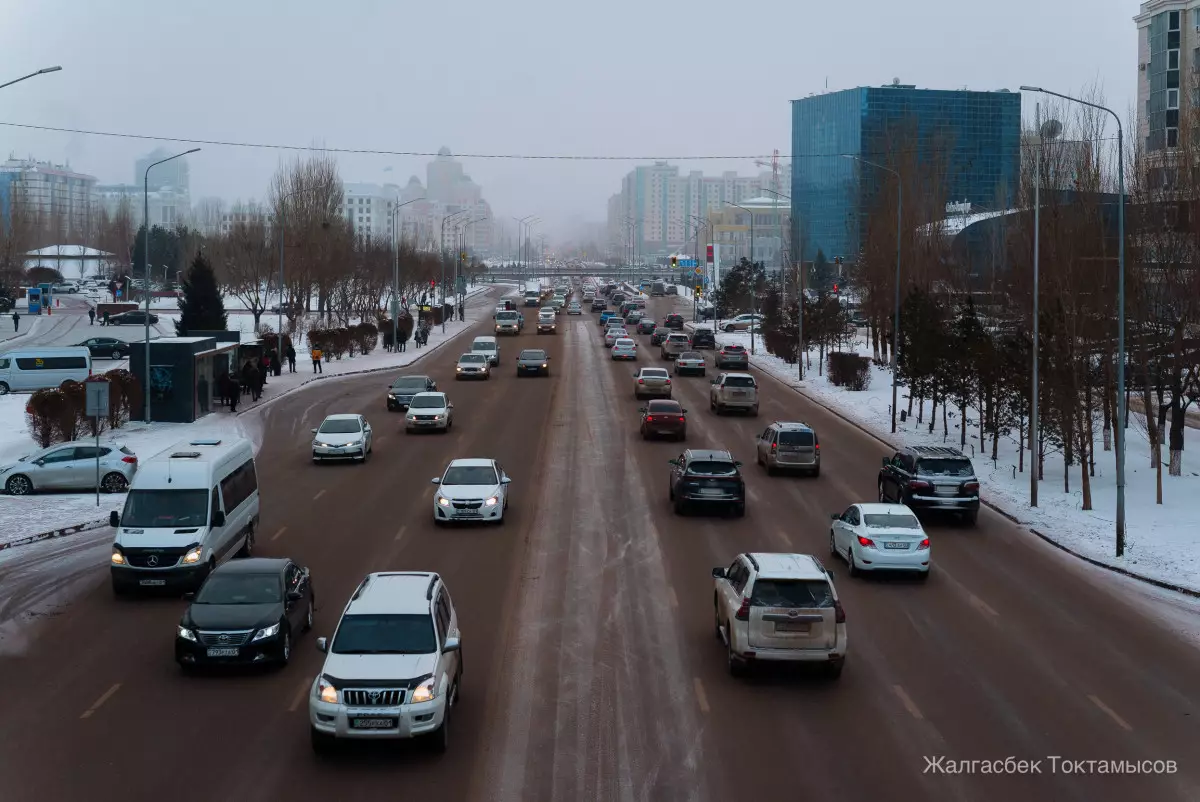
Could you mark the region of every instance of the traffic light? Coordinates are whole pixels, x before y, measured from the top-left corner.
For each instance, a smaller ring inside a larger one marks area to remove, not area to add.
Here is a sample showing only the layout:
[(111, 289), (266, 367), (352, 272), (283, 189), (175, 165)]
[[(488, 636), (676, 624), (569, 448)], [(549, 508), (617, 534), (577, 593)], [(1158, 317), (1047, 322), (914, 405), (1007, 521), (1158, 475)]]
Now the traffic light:
[(435, 289), (436, 285), (436, 281), (432, 279), (430, 281), (430, 287), (431, 291)]
[(710, 243), (707, 247), (707, 262), (710, 263), (714, 262), (714, 247)]
[(836, 284), (833, 284), (832, 290), (835, 294), (839, 292), (839, 285), (835, 283)]
[(694, 285), (694, 291), (698, 298), (702, 293), (703, 289), (702, 285), (696, 284), (698, 285)]
[(678, 267), (678, 260), (677, 256), (671, 256), (670, 259), (671, 267), (674, 269)]

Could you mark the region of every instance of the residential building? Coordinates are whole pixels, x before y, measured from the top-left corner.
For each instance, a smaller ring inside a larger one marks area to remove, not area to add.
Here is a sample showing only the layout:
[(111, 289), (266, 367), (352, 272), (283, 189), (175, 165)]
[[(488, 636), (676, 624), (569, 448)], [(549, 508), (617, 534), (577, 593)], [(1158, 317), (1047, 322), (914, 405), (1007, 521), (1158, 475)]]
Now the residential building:
[[(790, 207), (786, 200), (765, 195), (761, 197), (742, 199), (737, 206), (727, 205), (709, 212), (708, 220), (711, 224), (711, 243), (720, 245), (721, 260), (725, 265), (735, 264), (743, 258), (762, 263), (766, 270), (773, 271), (793, 263), (787, 246), (790, 233)], [(696, 249), (694, 239), (690, 246), (685, 243), (684, 251), (691, 255)], [(707, 232), (701, 234), (702, 245)], [(701, 250), (699, 259), (705, 258)]]
[(1139, 14), (1133, 18), (1138, 30), (1138, 57), (1137, 110), (1139, 139), (1147, 153), (1168, 150), (1178, 145), (1180, 114), (1200, 106), (1200, 91), (1197, 80), (1200, 75), (1200, 0), (1149, 0), (1141, 4)]
[(133, 221), (139, 227), (145, 218), (147, 200), (149, 205), (149, 218), (151, 226), (161, 226), (167, 229), (190, 222), (190, 202), (186, 195), (169, 186), (146, 193), (142, 185), (116, 184), (114, 185), (96, 185), (94, 195), (95, 203), (104, 209), (109, 216), (114, 216), (123, 204), (127, 204)]
[[(936, 189), (946, 201), (965, 202), (980, 210), (1012, 208), (1019, 186), (1021, 95), (1009, 91), (927, 90), (897, 83), (880, 87), (862, 87), (792, 100), (792, 202), (793, 240), (806, 261), (812, 261), (820, 250), (829, 259), (856, 260), (869, 218), (882, 193), (895, 187), (888, 172), (845, 156), (861, 158), (888, 167), (908, 165), (918, 172), (936, 164), (944, 177)], [(930, 223), (911, 214), (903, 221), (907, 227)], [(917, 183), (920, 175), (910, 175), (908, 179)], [(914, 203), (905, 210), (921, 208)]]
[(262, 222), (269, 230), (273, 225), (273, 211), (253, 202), (245, 204), (238, 202), (227, 210), (219, 211), (219, 232), (227, 236), (236, 225), (254, 222)]
[(73, 171), (69, 164), (59, 165), (37, 161), (33, 158), (21, 159), (11, 157), (0, 166), (0, 219), (6, 223), (11, 219), (14, 204), (20, 204), (22, 211), (44, 229), (57, 229), (56, 234), (63, 238), (87, 236), (92, 223), (92, 211), (96, 181), (95, 177)]

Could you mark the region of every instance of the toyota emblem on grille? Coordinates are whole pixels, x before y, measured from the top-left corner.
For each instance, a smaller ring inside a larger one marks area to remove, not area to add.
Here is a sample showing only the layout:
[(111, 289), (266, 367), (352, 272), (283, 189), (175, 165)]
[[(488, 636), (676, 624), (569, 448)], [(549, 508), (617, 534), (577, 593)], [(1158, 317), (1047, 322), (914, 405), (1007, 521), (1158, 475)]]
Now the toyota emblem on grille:
[(793, 618), (798, 616), (799, 614), (798, 610), (793, 609), (788, 611), (788, 616)]
[(380, 691), (374, 690), (367, 693), (372, 703), (373, 704), (377, 704), (379, 700), (380, 696)]
[(222, 634), (217, 637), (218, 642), (225, 643), (229, 642), (230, 638), (228, 634)]
[(146, 563), (147, 565), (152, 567), (158, 565), (159, 561), (159, 557), (155, 555), (151, 555), (147, 558)]

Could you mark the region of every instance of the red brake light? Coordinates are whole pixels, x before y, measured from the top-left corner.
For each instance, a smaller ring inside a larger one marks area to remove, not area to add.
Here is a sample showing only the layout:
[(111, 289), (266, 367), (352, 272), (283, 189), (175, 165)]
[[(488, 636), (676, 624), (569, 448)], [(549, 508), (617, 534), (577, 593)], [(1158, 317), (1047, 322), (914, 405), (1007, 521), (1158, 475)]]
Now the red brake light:
[(644, 379), (639, 378), (638, 381), (639, 384), (644, 384)]
[(680, 416), (678, 420), (680, 421), (678, 422), (686, 422), (686, 420), (684, 416)]
[(668, 378), (665, 383), (669, 385), (670, 383), (671, 385), (671, 380)]
[(918, 546), (918, 550), (927, 550), (930, 546), (930, 542), (928, 538), (924, 538)]
[(653, 415), (646, 415), (645, 420), (648, 422), (655, 420)]
[(835, 619), (835, 623), (846, 623), (846, 615), (840, 601), (834, 601)]
[(968, 482), (963, 485), (963, 489), (968, 492), (978, 492), (979, 488), (979, 482)]
[(908, 482), (908, 487), (913, 490), (928, 489), (931, 487), (930, 483), (920, 480), (912, 480)]
[(750, 598), (743, 598), (741, 604), (741, 605), (735, 615), (736, 620), (747, 621), (749, 617), (750, 603)]
[(875, 545), (873, 541), (869, 538), (860, 535), (857, 538), (860, 546), (873, 548)]
[(772, 452), (773, 451), (777, 450), (777, 444), (773, 443), (771, 445)]
[(820, 447), (819, 442), (818, 444), (814, 444), (814, 450), (819, 452)]
[(124, 456), (121, 461), (124, 463), (136, 464), (138, 460), (136, 456)]

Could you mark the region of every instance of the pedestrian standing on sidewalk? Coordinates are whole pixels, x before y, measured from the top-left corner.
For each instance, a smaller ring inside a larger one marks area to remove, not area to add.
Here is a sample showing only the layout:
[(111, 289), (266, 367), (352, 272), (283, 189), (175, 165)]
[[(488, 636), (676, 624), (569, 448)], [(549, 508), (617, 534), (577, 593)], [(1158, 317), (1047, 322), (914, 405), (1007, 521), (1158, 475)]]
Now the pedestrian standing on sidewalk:
[(289, 373), (296, 373), (296, 352), (290, 341), (286, 348), (286, 355), (289, 365)]
[(270, 356), (273, 375), (277, 377), (281, 375), (282, 370), (282, 366), (279, 353), (274, 347), (270, 352)]
[(211, 398), (210, 385), (203, 373), (197, 380), (197, 394), (199, 405), (200, 413), (204, 415), (208, 414), (210, 405)]
[(321, 349), (315, 347), (311, 349), (311, 356), (313, 367), (313, 373), (323, 373), (321, 362), (322, 361), (323, 353)]
[(240, 400), (241, 390), (236, 374), (231, 372), (228, 376), (229, 407), (231, 415), (236, 413), (239, 400)]
[(247, 384), (254, 402), (256, 402), (260, 399), (262, 390), (262, 372), (252, 364), (248, 363), (248, 369), (245, 373), (245, 380)]
[(103, 314), (102, 319), (102, 325), (106, 326), (110, 325), (110, 312), (106, 310)]
[(271, 352), (269, 351), (260, 359), (260, 372), (261, 376), (260, 380), (260, 384), (265, 385), (267, 377), (271, 371)]
[(397, 331), (397, 348), (399, 352), (404, 352), (406, 349), (406, 343), (410, 334), (406, 329), (402, 328)]
[(254, 400), (257, 401), (261, 398), (266, 381), (268, 370), (265, 366), (259, 366), (259, 372), (256, 385), (256, 392)]
[(14, 332), (19, 331), (19, 321), (20, 317), (17, 311), (13, 311), (12, 317), (14, 328)]
[(89, 325), (94, 325), (96, 316), (95, 309), (90, 307), (88, 313), (90, 322)]

